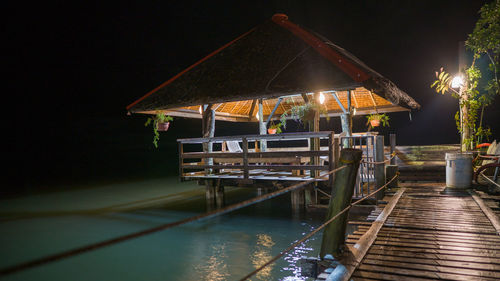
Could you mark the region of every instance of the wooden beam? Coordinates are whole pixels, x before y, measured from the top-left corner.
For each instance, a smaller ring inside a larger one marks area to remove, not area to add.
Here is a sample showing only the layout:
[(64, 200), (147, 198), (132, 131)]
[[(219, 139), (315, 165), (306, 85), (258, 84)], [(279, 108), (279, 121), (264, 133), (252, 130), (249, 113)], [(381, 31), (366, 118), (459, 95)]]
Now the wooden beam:
[(377, 106), (375, 99), (374, 99), (372, 91), (369, 91), (370, 97), (372, 101), (375, 108), (376, 110)]
[(308, 98), (307, 94), (301, 94), (302, 97), (305, 103), (308, 103), (309, 102), (309, 98)]
[(356, 90), (352, 91), (352, 96), (355, 104), (355, 108), (358, 108), (359, 107), (358, 104), (356, 97)]
[(321, 132), (316, 132), (318, 133), (310, 132), (305, 132), (289, 133), (269, 135), (254, 135), (256, 134), (248, 135), (232, 136), (228, 136), (209, 138), (195, 138), (177, 139), (178, 142), (195, 144), (193, 143), (202, 143), (207, 141), (216, 142), (221, 142), (229, 140), (237, 140), (241, 141), (244, 136), (246, 138), (250, 141), (263, 139), (270, 140), (286, 140), (284, 139), (292, 140), (300, 140), (300, 139), (304, 140), (308, 138), (314, 137), (323, 138), (327, 139), (330, 133), (329, 131), (325, 131)]
[(224, 103), (220, 103), (216, 104), (213, 108), (214, 112), (215, 111)]
[(255, 107), (256, 103), (257, 103), (257, 99), (254, 99), (252, 102), (251, 107), (249, 112), (249, 116), (248, 117), (249, 121), (252, 120)]
[(339, 98), (337, 94), (337, 92), (333, 92), (330, 94), (334, 97), (341, 109), (344, 114), (348, 112), (347, 111), (344, 107)]
[(265, 124), (267, 125), (265, 126), (267, 126), (274, 114), (280, 104), (282, 100), (282, 98), (278, 98), (277, 102), (274, 107), (273, 109), (269, 115), (267, 120)]
[(494, 227), (498, 235), (499, 234), (500, 236), (500, 220), (498, 216), (492, 211), (474, 191), (469, 191), (469, 192), (474, 200), (480, 208), (490, 221), (491, 223)]

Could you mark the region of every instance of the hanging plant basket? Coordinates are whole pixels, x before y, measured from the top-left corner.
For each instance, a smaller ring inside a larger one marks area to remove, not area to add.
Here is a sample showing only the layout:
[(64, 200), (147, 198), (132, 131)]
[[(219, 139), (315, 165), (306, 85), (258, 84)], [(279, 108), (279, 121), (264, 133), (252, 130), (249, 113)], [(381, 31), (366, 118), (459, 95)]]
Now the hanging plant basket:
[(304, 122), (313, 121), (315, 117), (315, 113), (314, 109), (311, 108), (311, 109), (306, 110), (306, 111), (302, 119)]
[(380, 120), (378, 119), (373, 119), (375, 120), (370, 120), (370, 123), (372, 127), (376, 127), (380, 126)]
[(157, 130), (160, 131), (167, 131), (169, 128), (170, 122), (165, 122), (161, 123), (158, 123), (157, 126)]
[(277, 130), (276, 128), (269, 128), (268, 130), (268, 134), (276, 134)]

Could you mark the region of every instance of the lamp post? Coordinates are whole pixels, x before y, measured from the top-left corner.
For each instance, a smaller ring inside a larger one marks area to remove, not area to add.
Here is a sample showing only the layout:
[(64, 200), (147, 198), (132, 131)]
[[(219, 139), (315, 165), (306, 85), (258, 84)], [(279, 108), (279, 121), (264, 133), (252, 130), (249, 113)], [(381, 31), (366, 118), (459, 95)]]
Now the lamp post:
[(461, 137), (460, 141), (461, 147), (462, 152), (467, 150), (467, 147), (465, 147), (465, 140), (470, 137), (470, 129), (468, 125), (464, 127), (464, 121), (467, 121), (468, 117), (468, 110), (467, 106), (465, 102), (468, 98), (464, 91), (466, 91), (467, 85), (465, 85), (464, 80), (462, 75), (458, 74), (452, 79), (451, 83), (451, 87), (458, 96), (459, 103), (460, 125)]

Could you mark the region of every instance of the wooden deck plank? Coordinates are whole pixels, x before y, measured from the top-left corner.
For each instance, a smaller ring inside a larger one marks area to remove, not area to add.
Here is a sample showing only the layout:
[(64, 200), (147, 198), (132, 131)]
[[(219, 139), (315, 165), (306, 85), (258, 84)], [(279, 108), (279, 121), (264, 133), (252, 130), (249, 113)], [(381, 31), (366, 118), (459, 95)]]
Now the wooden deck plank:
[[(397, 267), (384, 266), (367, 264), (362, 263), (359, 267), (360, 270), (362, 270), (390, 274), (396, 274), (402, 277), (409, 277), (416, 278), (414, 277), (428, 278), (436, 280), (442, 280), (440, 279), (449, 280), (459, 280), (463, 281), (478, 280), (498, 280), (497, 278), (493, 278), (474, 276), (458, 274), (448, 273), (442, 272), (428, 271), (420, 269), (409, 269)], [(406, 280), (402, 278), (398, 280)]]
[(487, 262), (483, 263), (451, 260), (444, 260), (433, 258), (410, 257), (392, 256), (380, 254), (369, 254), (365, 257), (367, 259), (398, 262), (402, 262), (416, 264), (422, 264), (438, 266), (443, 266), (459, 268), (475, 269), (484, 270), (496, 271), (500, 272), (500, 264), (491, 264)]
[[(378, 236), (382, 238), (383, 237), (395, 237), (401, 239), (415, 240), (424, 239), (429, 239), (429, 241), (449, 242), (453, 242), (473, 244), (478, 244), (483, 245), (486, 241), (483, 239), (472, 239), (460, 237), (449, 237), (445, 236), (427, 235), (428, 236), (420, 235), (412, 235), (411, 233), (407, 234), (395, 233), (385, 233), (379, 232)], [(354, 233), (348, 236), (348, 238), (359, 239), (364, 232), (360, 232), (356, 231)], [(496, 246), (500, 246), (500, 240), (488, 240), (488, 244), (492, 243), (491, 244)]]
[[(444, 190), (444, 184), (404, 184), (407, 190), (393, 210), (362, 262), (353, 274), (354, 280), (368, 279), (377, 280), (426, 280), (430, 279), (465, 280), (500, 280), (500, 238), (491, 222), (471, 196), (467, 195), (454, 196), (440, 193)], [(347, 237), (346, 243), (351, 245), (357, 242), (369, 229), (369, 225), (357, 224), (357, 230)], [(371, 221), (383, 211), (380, 205), (368, 217)]]
[[(468, 237), (472, 237), (482, 239), (482, 238), (499, 240), (500, 237), (495, 234), (479, 234), (464, 232), (455, 231), (457, 232), (448, 231), (444, 231), (427, 229), (412, 229), (396, 227), (388, 227), (386, 228), (382, 228), (381, 232), (396, 233), (405, 233), (424, 234), (428, 234), (442, 236), (447, 236)], [(369, 227), (362, 225), (357, 228), (360, 229), (368, 229)]]
[(447, 273), (455, 274), (460, 275), (465, 275), (479, 277), (496, 278), (500, 278), (500, 272), (496, 271), (473, 269), (460, 268), (456, 267), (451, 267), (435, 265), (421, 264), (408, 262), (396, 261), (373, 259), (369, 258), (365, 258), (362, 264), (369, 265), (383, 266), (401, 268), (412, 270), (416, 270), (424, 272)]
[(353, 280), (357, 281), (358, 280), (380, 280), (401, 281), (428, 281), (430, 280), (426, 278), (410, 277), (404, 276), (387, 273), (373, 272), (361, 270), (358, 270), (353, 273)]
[(472, 263), (500, 265), (500, 258), (486, 257), (482, 256), (478, 257), (470, 256), (462, 256), (442, 254), (434, 254), (428, 253), (414, 252), (402, 250), (395, 251), (389, 250), (384, 250), (370, 249), (368, 253), (370, 255), (379, 255), (387, 257), (391, 257), (391, 256), (399, 258), (404, 257), (414, 258), (429, 259), (433, 259), (441, 261), (449, 261), (470, 262)]

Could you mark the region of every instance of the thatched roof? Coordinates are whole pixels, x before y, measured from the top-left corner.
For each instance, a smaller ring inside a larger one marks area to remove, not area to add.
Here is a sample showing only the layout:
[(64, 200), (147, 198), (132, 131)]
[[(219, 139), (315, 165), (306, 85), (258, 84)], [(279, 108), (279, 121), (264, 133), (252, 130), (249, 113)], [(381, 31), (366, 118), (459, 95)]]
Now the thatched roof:
[[(251, 105), (253, 100), (261, 98), (272, 104), (272, 98), (314, 92), (335, 90), (340, 99), (343, 90), (356, 89), (359, 100), (363, 94), (371, 94), (370, 99), (382, 111), (385, 106), (393, 106), (393, 111), (417, 109), (421, 106), (393, 83), (367, 66), (351, 54), (319, 35), (304, 29), (290, 22), (285, 15), (275, 15), (272, 19), (242, 35), (170, 79), (127, 107), (127, 111), (137, 113), (153, 113), (159, 110), (178, 111), (196, 111), (197, 106), (204, 104), (219, 104), (217, 111), (231, 114), (235, 117), (241, 116), (246, 118), (230, 121), (252, 121), (247, 115), (252, 112)], [(223, 111), (231, 106), (240, 108), (237, 112)], [(285, 102), (280, 110), (285, 110)], [(376, 97), (382, 99), (377, 102)], [(372, 103), (369, 107), (374, 108)]]

